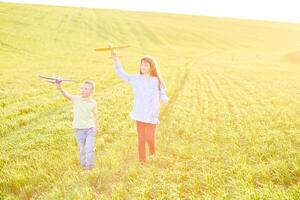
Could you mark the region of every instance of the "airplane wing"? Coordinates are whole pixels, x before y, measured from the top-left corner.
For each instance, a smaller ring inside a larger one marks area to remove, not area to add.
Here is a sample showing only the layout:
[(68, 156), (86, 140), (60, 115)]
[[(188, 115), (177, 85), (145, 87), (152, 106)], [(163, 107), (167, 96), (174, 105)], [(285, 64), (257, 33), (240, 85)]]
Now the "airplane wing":
[(98, 48), (94, 50), (96, 51), (111, 51), (115, 49), (129, 48), (128, 47), (130, 46), (128, 45), (125, 45), (121, 46), (110, 47), (104, 48)]
[(51, 80), (57, 80), (57, 78), (48, 77), (40, 75), (38, 76), (41, 78)]
[(58, 81), (62, 81), (60, 82), (64, 81), (71, 82), (77, 82), (75, 80), (65, 79), (64, 79), (60, 77), (54, 78), (40, 75), (39, 74), (40, 78), (46, 79), (48, 82), (56, 83), (54, 82)]
[(73, 82), (77, 82), (74, 80), (66, 79), (62, 79), (61, 81)]
[(57, 82), (54, 80), (47, 80), (47, 82), (53, 83), (53, 84)]

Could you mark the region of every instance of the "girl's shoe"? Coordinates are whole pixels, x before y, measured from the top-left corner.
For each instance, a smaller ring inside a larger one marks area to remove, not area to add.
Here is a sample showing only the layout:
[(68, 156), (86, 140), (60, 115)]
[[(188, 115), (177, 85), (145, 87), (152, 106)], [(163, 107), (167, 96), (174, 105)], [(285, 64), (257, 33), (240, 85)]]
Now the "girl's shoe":
[(156, 159), (155, 153), (154, 155), (149, 155), (149, 161), (155, 161)]

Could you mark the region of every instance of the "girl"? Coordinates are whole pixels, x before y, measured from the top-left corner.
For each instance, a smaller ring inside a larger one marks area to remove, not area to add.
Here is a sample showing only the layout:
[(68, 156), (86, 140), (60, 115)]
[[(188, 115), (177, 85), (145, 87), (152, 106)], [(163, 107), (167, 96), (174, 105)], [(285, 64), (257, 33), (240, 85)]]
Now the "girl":
[(127, 74), (123, 69), (118, 59), (116, 52), (112, 50), (112, 57), (114, 61), (115, 69), (117, 74), (121, 79), (130, 84), (133, 88), (134, 94), (134, 98), (133, 109), (131, 113), (131, 117), (136, 123), (138, 135), (138, 143), (139, 159), (142, 164), (146, 161), (146, 151), (145, 146), (147, 142), (148, 145), (151, 159), (155, 159), (155, 138), (156, 126), (159, 122), (158, 117), (159, 117), (160, 103), (167, 104), (168, 100), (165, 90), (165, 86), (162, 80), (159, 75), (158, 70), (158, 66), (156, 60), (150, 56), (146, 56), (141, 59), (140, 64), (139, 74)]

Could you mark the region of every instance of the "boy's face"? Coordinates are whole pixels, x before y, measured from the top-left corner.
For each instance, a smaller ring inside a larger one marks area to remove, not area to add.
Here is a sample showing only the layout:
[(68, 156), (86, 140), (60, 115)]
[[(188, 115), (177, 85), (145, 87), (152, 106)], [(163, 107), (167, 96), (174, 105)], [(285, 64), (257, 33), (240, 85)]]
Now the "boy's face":
[(88, 97), (90, 97), (92, 95), (93, 91), (93, 89), (91, 85), (86, 83), (83, 83), (81, 87), (81, 96), (85, 98)]

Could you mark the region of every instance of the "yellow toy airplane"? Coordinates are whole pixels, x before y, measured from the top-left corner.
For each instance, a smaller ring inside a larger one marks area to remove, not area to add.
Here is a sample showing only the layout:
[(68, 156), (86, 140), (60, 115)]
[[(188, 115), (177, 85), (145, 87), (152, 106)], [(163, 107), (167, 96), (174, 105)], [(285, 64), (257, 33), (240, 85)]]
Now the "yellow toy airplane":
[(110, 44), (109, 43), (108, 47), (104, 48), (98, 48), (94, 50), (97, 51), (112, 51), (118, 49), (127, 48), (130, 46), (128, 45), (117, 46), (113, 46)]

